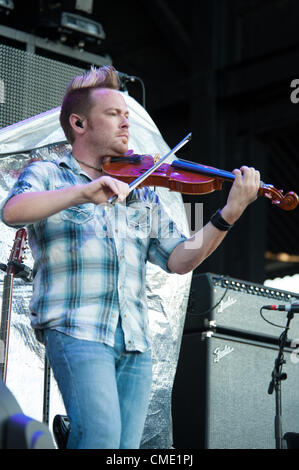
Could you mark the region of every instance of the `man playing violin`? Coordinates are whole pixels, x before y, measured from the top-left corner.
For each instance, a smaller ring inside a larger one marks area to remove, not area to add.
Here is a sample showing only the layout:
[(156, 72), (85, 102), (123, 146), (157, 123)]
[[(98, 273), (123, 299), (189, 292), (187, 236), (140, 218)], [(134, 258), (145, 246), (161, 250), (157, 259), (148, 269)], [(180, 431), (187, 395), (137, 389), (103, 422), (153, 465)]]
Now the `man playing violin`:
[[(34, 285), (30, 308), (32, 325), (39, 340), (45, 344), (46, 352), (62, 395), (71, 426), (67, 448), (139, 448), (148, 407), (152, 378), (151, 345), (145, 291), (145, 272), (146, 260), (154, 263), (169, 273), (184, 274), (193, 270), (219, 246), (228, 230), (257, 196), (259, 185), (259, 173), (252, 168), (244, 167), (234, 171), (235, 178), (225, 206), (198, 232), (188, 240), (177, 228), (165, 212), (156, 193), (147, 187), (130, 191), (126, 183), (102, 174), (101, 168), (106, 158), (127, 154), (129, 135), (129, 111), (119, 88), (118, 74), (112, 66), (107, 66), (97, 69), (92, 67), (89, 72), (72, 80), (67, 89), (61, 108), (60, 123), (73, 150), (57, 161), (34, 162), (26, 167), (2, 205), (2, 219), (9, 227), (27, 226), (29, 241), (34, 261)], [(119, 198), (116, 204), (107, 204), (107, 200), (115, 195)]]

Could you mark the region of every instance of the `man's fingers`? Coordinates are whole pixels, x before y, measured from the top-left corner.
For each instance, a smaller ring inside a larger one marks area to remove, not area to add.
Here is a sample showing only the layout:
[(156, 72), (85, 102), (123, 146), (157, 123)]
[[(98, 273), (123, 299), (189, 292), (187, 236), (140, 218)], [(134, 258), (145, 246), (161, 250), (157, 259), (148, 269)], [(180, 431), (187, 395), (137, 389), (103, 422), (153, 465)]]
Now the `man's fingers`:
[(248, 181), (249, 183), (251, 179), (255, 184), (259, 184), (260, 182), (260, 172), (253, 167), (243, 166), (239, 169), (234, 169), (232, 173), (235, 175), (235, 179), (240, 180), (242, 179), (247, 182)]
[(128, 184), (116, 179), (112, 178), (108, 176), (104, 176), (99, 178), (99, 180), (101, 184), (103, 189), (105, 190), (109, 189), (111, 191), (112, 195), (117, 195), (118, 199), (122, 201), (126, 198), (130, 191)]

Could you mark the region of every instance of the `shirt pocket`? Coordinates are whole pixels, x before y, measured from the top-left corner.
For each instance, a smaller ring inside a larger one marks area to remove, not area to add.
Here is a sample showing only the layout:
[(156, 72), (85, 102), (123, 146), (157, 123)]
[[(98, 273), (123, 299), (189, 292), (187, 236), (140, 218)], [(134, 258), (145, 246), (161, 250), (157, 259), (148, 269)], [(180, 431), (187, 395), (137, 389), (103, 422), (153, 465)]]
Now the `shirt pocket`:
[[(93, 219), (95, 212), (95, 205), (92, 203), (83, 204), (76, 206), (72, 206), (60, 212), (59, 215), (62, 220), (77, 224), (83, 224)], [(66, 184), (58, 184), (54, 186), (56, 190), (67, 188), (73, 186), (70, 184), (64, 183)]]
[(130, 235), (134, 235), (138, 237), (142, 237), (143, 238), (149, 235), (151, 227), (151, 206), (143, 203), (136, 203), (136, 202), (127, 206), (127, 211), (126, 215), (127, 225)]
[(89, 221), (94, 218), (95, 209), (95, 205), (93, 204), (82, 204), (84, 205), (70, 207), (60, 213), (62, 220), (77, 224), (83, 224)]

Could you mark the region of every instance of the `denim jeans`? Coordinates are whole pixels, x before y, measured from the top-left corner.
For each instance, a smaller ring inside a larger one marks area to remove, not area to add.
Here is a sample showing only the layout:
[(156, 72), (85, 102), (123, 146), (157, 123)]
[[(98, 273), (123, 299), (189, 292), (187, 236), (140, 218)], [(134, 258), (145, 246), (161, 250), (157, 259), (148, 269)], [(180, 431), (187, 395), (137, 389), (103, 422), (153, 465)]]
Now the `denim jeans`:
[(45, 343), (47, 355), (60, 390), (68, 416), (71, 422), (71, 429), (67, 447), (73, 449), (139, 449), (147, 412), (152, 380), (152, 363), (150, 350), (144, 353), (125, 351), (123, 331), (119, 320), (115, 335), (115, 344), (114, 348), (101, 343), (77, 339), (54, 330), (45, 330)]

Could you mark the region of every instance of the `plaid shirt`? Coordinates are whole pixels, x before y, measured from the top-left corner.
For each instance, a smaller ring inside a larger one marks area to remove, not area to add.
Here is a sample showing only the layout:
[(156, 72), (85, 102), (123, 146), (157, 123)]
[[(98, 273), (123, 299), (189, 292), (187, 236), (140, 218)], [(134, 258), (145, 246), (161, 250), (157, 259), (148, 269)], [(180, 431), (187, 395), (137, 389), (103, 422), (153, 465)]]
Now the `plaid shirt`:
[[(146, 295), (146, 262), (150, 261), (168, 272), (167, 263), (170, 254), (175, 247), (185, 239), (163, 209), (156, 193), (145, 187), (131, 192), (125, 203), (118, 203), (114, 205), (88, 203), (69, 208), (27, 227), (30, 246), (34, 260), (33, 272), (34, 276), (33, 296), (30, 305), (32, 326), (37, 329), (52, 328), (78, 338), (102, 342), (110, 346), (114, 346), (114, 334), (120, 315), (127, 351), (145, 351), (150, 347), (151, 339), (149, 328)], [(90, 182), (90, 178), (81, 168), (71, 154), (67, 154), (57, 161), (34, 162), (26, 167), (4, 202), (2, 208), (9, 198), (21, 193), (59, 189)]]

